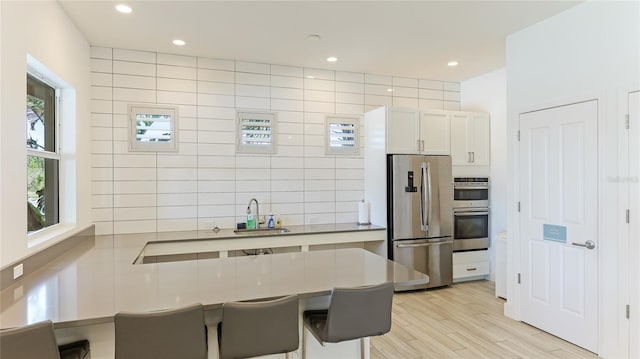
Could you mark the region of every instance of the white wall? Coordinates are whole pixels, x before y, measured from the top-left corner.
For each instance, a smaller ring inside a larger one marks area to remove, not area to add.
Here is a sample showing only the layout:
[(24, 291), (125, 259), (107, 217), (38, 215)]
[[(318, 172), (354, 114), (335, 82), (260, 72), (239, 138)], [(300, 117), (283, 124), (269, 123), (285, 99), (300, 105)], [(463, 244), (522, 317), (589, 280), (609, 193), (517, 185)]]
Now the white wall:
[(624, 219), (619, 203), (626, 200), (619, 192), (618, 183), (608, 179), (619, 177), (619, 159), (627, 155), (618, 151), (623, 138), (620, 134), (624, 117), (623, 92), (640, 88), (640, 31), (640, 3), (636, 1), (621, 2), (591, 1), (577, 6), (512, 35), (507, 38), (507, 76), (508, 122), (507, 126), (509, 191), (508, 200), (509, 259), (508, 264), (508, 299), (504, 313), (515, 318), (520, 317), (519, 287), (516, 280), (519, 269), (520, 244), (516, 235), (518, 228), (517, 213), (513, 204), (517, 202), (517, 172), (515, 135), (518, 125), (518, 113), (574, 101), (599, 98), (599, 174), (593, 174), (599, 177), (599, 233), (600, 339), (599, 354), (606, 357), (622, 357), (626, 355), (628, 322), (624, 318), (624, 306), (626, 302), (624, 265), (625, 261), (624, 233), (618, 230)]
[(52, 1), (35, 2), (1, 1), (1, 11), (1, 103), (0, 142), (3, 146), (0, 155), (0, 199), (1, 226), (0, 233), (0, 268), (52, 244), (62, 238), (57, 238), (39, 245), (28, 247), (26, 228), (26, 171), (25, 114), (27, 54), (32, 56), (76, 90), (76, 107), (64, 109), (66, 114), (75, 111), (78, 120), (69, 120), (65, 122), (61, 140), (64, 152), (71, 158), (64, 168), (71, 173), (66, 183), (75, 183), (62, 203), (77, 210), (77, 218), (69, 217), (70, 229), (91, 224), (90, 210), (89, 145), (89, 96), (88, 92), (89, 76), (89, 46), (56, 2)]
[(466, 111), (490, 113), (491, 138), (490, 195), (491, 217), (490, 230), (491, 246), (489, 250), (492, 265), (491, 268), (490, 279), (495, 281), (495, 255), (494, 240), (498, 232), (506, 231), (507, 225), (507, 158), (506, 151), (507, 145), (506, 128), (507, 124), (506, 101), (506, 69), (501, 69), (461, 82), (461, 110)]
[[(93, 214), (98, 234), (206, 229), (216, 225), (223, 228), (234, 228), (236, 222), (244, 221), (246, 205), (252, 197), (259, 199), (261, 214), (280, 214), (284, 225), (357, 222), (357, 202), (363, 198), (363, 154), (348, 156), (326, 155), (324, 145), (324, 122), (326, 114), (336, 114), (362, 116), (365, 111), (385, 105), (419, 108), (459, 109), (459, 84), (455, 83), (313, 69), (97, 47), (93, 47), (91, 55), (92, 153)], [(179, 152), (173, 154), (128, 152), (126, 105), (130, 103), (153, 103), (178, 105), (180, 114)], [(277, 154), (269, 155), (235, 154), (235, 109), (251, 109), (278, 112)]]

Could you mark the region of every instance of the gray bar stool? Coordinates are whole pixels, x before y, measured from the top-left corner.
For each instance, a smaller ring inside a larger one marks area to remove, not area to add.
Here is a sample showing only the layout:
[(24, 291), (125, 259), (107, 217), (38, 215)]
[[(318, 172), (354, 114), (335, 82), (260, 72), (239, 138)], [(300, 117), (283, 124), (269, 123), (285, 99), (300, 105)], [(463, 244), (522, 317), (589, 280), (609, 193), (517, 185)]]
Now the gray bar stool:
[[(361, 357), (364, 358), (364, 337), (383, 335), (391, 330), (392, 301), (394, 290), (394, 283), (388, 282), (379, 285), (351, 288), (334, 288), (331, 295), (329, 308), (325, 310), (315, 310), (305, 311), (303, 315), (304, 325), (321, 344), (328, 343), (336, 343), (349, 340), (361, 339)], [(303, 327), (303, 357), (306, 357), (306, 332)]]
[(17, 328), (5, 330), (0, 332), (0, 358), (5, 359), (76, 359), (83, 359), (88, 357), (89, 353), (89, 342), (85, 340), (63, 345), (59, 347), (57, 346), (53, 324), (51, 321), (45, 321)]
[(218, 328), (220, 359), (246, 358), (264, 355), (285, 353), (288, 358), (289, 352), (295, 351), (299, 346), (298, 299), (295, 295), (268, 301), (248, 302), (232, 302), (223, 304), (222, 321)]
[(115, 359), (173, 359), (177, 358), (186, 359), (207, 359), (207, 345), (203, 306), (200, 303), (183, 308), (145, 313), (117, 313), (114, 318), (115, 326)]

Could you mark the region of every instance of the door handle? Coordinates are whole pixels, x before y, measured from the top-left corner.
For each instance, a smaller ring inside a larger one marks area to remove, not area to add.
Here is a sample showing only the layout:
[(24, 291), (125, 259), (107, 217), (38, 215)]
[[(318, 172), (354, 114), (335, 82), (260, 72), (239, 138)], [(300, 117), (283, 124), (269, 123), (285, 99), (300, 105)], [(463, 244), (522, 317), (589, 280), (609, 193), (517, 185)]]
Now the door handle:
[(582, 243), (572, 242), (571, 244), (575, 246), (584, 247), (590, 250), (594, 249), (596, 246), (595, 242), (589, 240), (584, 243)]

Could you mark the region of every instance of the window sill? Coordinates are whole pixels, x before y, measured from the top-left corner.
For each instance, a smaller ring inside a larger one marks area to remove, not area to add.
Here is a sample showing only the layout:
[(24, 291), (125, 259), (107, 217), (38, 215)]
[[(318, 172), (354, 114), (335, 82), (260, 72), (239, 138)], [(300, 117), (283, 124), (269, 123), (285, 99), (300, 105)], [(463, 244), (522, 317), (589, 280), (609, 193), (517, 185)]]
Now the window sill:
[(80, 231), (82, 229), (78, 229), (75, 223), (60, 223), (27, 235), (28, 237), (27, 241), (29, 249), (37, 247), (47, 243), (53, 244), (58, 242), (62, 239), (69, 237)]

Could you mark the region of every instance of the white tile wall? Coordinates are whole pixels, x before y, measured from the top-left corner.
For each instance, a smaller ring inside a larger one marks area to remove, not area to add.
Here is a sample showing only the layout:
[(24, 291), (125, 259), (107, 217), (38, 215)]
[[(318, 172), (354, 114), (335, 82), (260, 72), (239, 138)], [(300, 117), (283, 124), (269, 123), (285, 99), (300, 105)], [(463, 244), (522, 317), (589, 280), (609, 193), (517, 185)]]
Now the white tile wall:
[[(216, 226), (230, 228), (243, 221), (247, 203), (253, 196), (259, 200), (262, 214), (279, 213), (285, 225), (356, 222), (357, 218), (357, 202), (362, 199), (364, 186), (362, 154), (348, 156), (326, 155), (324, 145), (324, 119), (327, 114), (344, 114), (361, 116), (364, 112), (383, 105), (426, 108), (459, 109), (459, 83), (257, 63), (98, 47), (91, 47), (92, 212), (97, 234), (207, 229)], [(173, 104), (179, 106), (179, 151), (175, 153), (130, 153), (127, 141), (127, 107), (129, 103)], [(235, 109), (258, 109), (278, 112), (277, 153), (270, 155), (235, 154)]]

